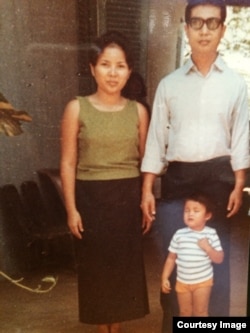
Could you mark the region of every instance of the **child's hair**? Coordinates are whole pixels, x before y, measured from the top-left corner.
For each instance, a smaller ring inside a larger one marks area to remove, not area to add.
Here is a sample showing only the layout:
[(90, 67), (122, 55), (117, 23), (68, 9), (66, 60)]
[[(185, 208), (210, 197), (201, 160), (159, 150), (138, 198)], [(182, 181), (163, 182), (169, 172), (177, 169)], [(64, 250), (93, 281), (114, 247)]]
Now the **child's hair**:
[(205, 194), (201, 192), (195, 192), (186, 197), (185, 202), (185, 203), (189, 200), (195, 201), (198, 202), (206, 207), (206, 209), (207, 213), (211, 213), (213, 214), (214, 209), (214, 205), (209, 197)]
[(91, 46), (89, 52), (89, 62), (94, 66), (95, 66), (97, 62), (99, 57), (107, 46), (116, 45), (120, 47), (123, 51), (129, 68), (132, 69), (134, 63), (133, 59), (132, 50), (129, 42), (125, 35), (124, 36), (121, 32), (115, 31), (109, 31), (97, 38), (93, 44)]

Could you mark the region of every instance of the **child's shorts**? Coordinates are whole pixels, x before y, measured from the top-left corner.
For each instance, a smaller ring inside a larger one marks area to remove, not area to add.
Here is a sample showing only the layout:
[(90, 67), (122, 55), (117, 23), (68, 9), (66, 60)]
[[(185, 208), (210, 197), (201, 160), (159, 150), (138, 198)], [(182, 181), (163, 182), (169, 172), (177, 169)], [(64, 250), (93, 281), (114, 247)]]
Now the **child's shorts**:
[(211, 278), (207, 280), (202, 282), (193, 284), (189, 284), (183, 283), (177, 280), (175, 288), (176, 292), (182, 293), (189, 292), (193, 292), (198, 289), (204, 287), (209, 287), (213, 286), (213, 278)]

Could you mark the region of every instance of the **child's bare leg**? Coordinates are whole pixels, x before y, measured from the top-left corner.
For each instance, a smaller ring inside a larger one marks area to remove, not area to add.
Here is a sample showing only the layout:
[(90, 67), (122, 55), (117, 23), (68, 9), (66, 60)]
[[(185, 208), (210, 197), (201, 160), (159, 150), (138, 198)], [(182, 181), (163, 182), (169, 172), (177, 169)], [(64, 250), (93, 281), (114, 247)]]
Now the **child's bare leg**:
[(193, 315), (199, 317), (204, 317), (208, 316), (208, 311), (210, 296), (212, 287), (210, 286), (206, 286), (208, 287), (203, 287), (196, 289), (193, 293)]
[(182, 317), (191, 317), (193, 312), (192, 295), (192, 293), (190, 292), (177, 292), (177, 296), (179, 307), (179, 316)]

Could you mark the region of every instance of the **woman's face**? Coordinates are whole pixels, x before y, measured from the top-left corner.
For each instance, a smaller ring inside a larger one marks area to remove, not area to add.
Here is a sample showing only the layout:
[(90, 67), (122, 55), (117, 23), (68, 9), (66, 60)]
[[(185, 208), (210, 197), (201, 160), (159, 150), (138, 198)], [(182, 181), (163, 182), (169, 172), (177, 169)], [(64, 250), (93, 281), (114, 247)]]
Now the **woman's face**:
[(100, 55), (95, 66), (90, 63), (91, 72), (96, 81), (97, 85), (97, 90), (100, 90), (108, 94), (113, 94), (120, 93), (127, 81), (131, 73), (131, 70), (128, 65), (126, 59), (124, 51), (116, 44), (108, 45)]

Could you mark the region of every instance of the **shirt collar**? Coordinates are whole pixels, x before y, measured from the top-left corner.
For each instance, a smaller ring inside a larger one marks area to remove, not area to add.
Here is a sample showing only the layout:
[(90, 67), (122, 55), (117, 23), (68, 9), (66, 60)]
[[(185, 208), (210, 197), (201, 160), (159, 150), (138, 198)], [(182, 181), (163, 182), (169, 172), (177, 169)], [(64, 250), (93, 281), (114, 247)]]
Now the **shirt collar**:
[[(212, 70), (212, 68), (216, 69), (215, 68), (220, 71), (223, 71), (225, 68), (225, 63), (221, 56), (218, 53), (218, 55), (211, 67)], [(192, 70), (195, 69), (195, 65), (191, 57), (186, 61), (186, 62), (183, 67), (184, 67), (184, 73), (187, 74)]]

